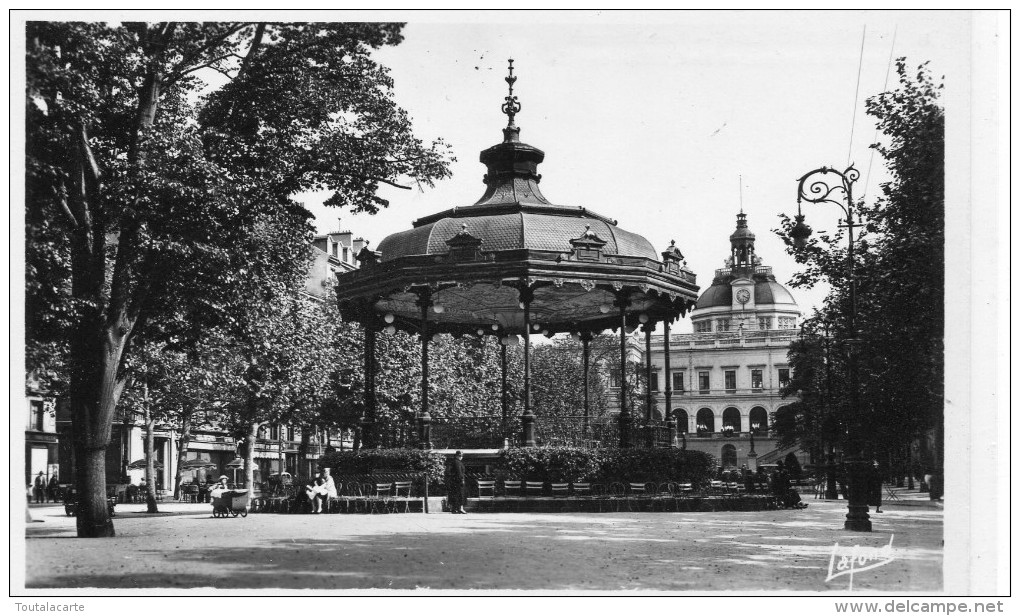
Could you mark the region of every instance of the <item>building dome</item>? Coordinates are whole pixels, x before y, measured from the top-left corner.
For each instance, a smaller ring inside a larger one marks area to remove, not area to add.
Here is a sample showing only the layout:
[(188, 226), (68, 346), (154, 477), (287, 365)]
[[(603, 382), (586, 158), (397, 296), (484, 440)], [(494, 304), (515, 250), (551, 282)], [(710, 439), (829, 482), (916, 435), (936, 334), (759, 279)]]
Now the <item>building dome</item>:
[[(796, 308), (797, 304), (791, 293), (769, 273), (770, 279), (756, 281), (754, 285), (754, 302), (757, 306), (779, 304), (788, 304)], [(733, 288), (729, 281), (717, 279), (698, 299), (695, 308), (696, 310), (715, 307), (731, 307), (733, 303)], [(769, 270), (772, 268), (760, 268)]]
[(725, 263), (726, 267), (716, 270), (712, 283), (700, 296), (691, 315), (696, 333), (733, 331), (734, 327), (765, 329), (786, 329), (794, 327), (800, 312), (792, 294), (774, 278), (771, 267), (765, 266), (755, 252), (755, 237), (747, 225), (746, 215), (741, 211), (737, 217), (737, 229), (729, 236), (731, 252)]

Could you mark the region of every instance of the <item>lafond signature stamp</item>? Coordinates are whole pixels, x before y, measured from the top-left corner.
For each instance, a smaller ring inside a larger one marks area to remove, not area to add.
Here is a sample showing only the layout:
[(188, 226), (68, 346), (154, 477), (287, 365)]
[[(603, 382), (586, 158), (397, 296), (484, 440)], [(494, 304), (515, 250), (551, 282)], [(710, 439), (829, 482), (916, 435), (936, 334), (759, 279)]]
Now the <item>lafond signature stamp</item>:
[(833, 546), (828, 567), (828, 574), (825, 581), (829, 582), (842, 576), (849, 576), (849, 591), (853, 590), (853, 579), (854, 574), (874, 569), (888, 564), (894, 560), (892, 547), (894, 535), (890, 535), (889, 543), (880, 547), (842, 546), (837, 542)]

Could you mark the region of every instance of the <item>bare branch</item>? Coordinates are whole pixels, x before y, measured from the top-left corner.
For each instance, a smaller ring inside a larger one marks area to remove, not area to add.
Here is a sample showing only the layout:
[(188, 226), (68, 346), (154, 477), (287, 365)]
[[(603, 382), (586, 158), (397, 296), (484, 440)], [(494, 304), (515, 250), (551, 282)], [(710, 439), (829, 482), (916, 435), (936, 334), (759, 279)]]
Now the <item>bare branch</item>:
[(210, 68), (232, 79), (236, 78), (226, 71), (214, 65), (227, 58), (232, 57), (243, 59), (239, 54), (231, 52), (222, 55), (183, 71), (175, 74), (172, 78), (167, 80), (167, 84), (171, 84), (188, 74), (199, 70), (203, 68)]
[(183, 57), (178, 70), (171, 73), (168, 77), (168, 82), (172, 83), (188, 72), (192, 72), (187, 68), (193, 63), (200, 60), (203, 55), (222, 44), (228, 39), (251, 25), (251, 23), (240, 23), (233, 26), (223, 33), (212, 38), (199, 48), (193, 52)]

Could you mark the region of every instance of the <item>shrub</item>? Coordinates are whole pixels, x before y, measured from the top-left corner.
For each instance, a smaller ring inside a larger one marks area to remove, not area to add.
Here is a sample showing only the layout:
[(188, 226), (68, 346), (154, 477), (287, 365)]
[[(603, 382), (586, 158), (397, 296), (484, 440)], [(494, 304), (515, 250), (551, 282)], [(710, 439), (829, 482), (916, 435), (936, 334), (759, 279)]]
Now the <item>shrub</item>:
[(334, 475), (366, 475), (380, 469), (414, 472), (425, 472), (431, 483), (443, 482), (445, 455), (438, 453), (412, 449), (363, 449), (356, 451), (338, 451), (326, 454), (319, 459), (319, 466), (331, 468)]
[(711, 479), (715, 469), (715, 459), (710, 455), (702, 452), (673, 449), (586, 449), (541, 447), (543, 448), (515, 448), (502, 452), (497, 467), (497, 474), (536, 481), (653, 481), (658, 482), (671, 481), (701, 484)]
[(669, 448), (658, 448), (654, 449), (631, 449), (609, 450), (603, 461), (599, 477), (604, 481), (652, 481), (656, 482), (671, 481), (699, 484), (706, 482), (713, 476), (716, 466), (715, 459), (709, 454), (697, 451), (686, 451)]
[(593, 480), (598, 474), (600, 466), (600, 451), (567, 447), (545, 448), (531, 448), (513, 448), (502, 452), (497, 467), (497, 472), (503, 476), (534, 480), (564, 482)]

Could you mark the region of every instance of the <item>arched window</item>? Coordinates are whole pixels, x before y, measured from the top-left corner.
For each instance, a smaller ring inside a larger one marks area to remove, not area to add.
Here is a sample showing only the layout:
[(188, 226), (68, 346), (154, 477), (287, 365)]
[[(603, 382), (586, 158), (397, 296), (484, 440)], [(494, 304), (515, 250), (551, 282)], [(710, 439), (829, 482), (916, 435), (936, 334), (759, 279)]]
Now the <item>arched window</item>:
[(697, 428), (699, 433), (711, 433), (715, 431), (715, 427), (714, 414), (712, 410), (708, 408), (703, 408), (698, 411), (696, 418), (697, 420)]
[(722, 446), (721, 453), (721, 465), (724, 469), (737, 467), (737, 451), (735, 446), (731, 444), (726, 444)]
[(756, 433), (763, 434), (768, 433), (769, 427), (768, 412), (762, 407), (755, 407), (750, 410), (749, 417), (750, 426), (752, 427), (757, 423)]
[(741, 419), (739, 410), (733, 407), (729, 407), (724, 410), (722, 418), (723, 427), (732, 427), (734, 432), (741, 432)]
[(687, 412), (683, 409), (675, 409), (674, 412), (678, 433), (684, 434), (688, 433), (689, 420)]

